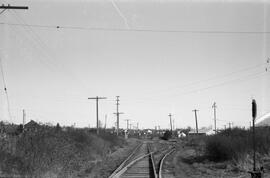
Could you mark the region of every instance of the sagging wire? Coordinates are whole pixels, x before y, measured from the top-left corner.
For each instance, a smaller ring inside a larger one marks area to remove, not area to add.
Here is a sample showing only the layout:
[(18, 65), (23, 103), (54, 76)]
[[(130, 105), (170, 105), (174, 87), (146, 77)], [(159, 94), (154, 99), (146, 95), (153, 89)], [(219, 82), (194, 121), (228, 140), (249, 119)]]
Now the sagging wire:
[(0, 56), (0, 66), (2, 77), (4, 87), (4, 91), (6, 96), (8, 109), (9, 118), (12, 123), (12, 119), (10, 107), (10, 102), (8, 93), (7, 88), (5, 77), (4, 73), (2, 60)]

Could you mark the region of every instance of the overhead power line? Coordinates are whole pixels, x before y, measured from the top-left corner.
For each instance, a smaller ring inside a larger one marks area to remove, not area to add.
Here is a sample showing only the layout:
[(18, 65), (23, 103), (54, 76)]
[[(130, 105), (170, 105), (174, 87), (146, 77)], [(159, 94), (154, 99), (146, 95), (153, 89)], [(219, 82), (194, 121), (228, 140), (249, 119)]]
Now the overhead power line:
[(3, 9), (0, 13), (0, 16), (3, 12), (4, 14), (4, 10), (5, 11), (8, 9)]
[(10, 103), (9, 96), (7, 90), (6, 79), (5, 78), (3, 66), (1, 56), (0, 59), (0, 66), (2, 77), (4, 87), (4, 91), (6, 96), (7, 102), (8, 112), (10, 121), (12, 122), (12, 118), (10, 108)]
[[(192, 81), (188, 83), (183, 85), (179, 85), (172, 87), (166, 89), (161, 91), (158, 91), (158, 93), (163, 93), (168, 92), (174, 90), (182, 89), (188, 87), (195, 86), (201, 83), (205, 83), (209, 81), (219, 80), (219, 81), (224, 78), (225, 80), (228, 77), (244, 72), (253, 70), (259, 68), (265, 67), (265, 64), (267, 63), (261, 63), (256, 65), (243, 68), (240, 69), (232, 72), (221, 75), (217, 75), (209, 78), (207, 78), (203, 80)], [(152, 94), (155, 91), (151, 91)], [(151, 99), (151, 96), (150, 97)]]
[[(179, 93), (169, 94), (169, 96), (173, 95), (173, 97), (180, 96), (184, 96), (190, 94), (196, 93), (208, 90), (219, 87), (226, 85), (235, 84), (233, 83), (240, 84), (238, 83), (253, 79), (257, 77), (267, 76), (266, 75), (268, 74), (264, 72), (260, 72), (258, 73), (247, 75), (246, 76), (235, 79), (222, 82), (211, 85), (188, 91), (184, 91)], [(143, 102), (147, 100), (147, 102), (148, 102), (152, 100), (153, 103), (157, 103), (156, 102), (161, 99), (159, 98), (149, 98), (145, 99), (146, 98), (142, 99), (138, 99), (137, 101), (132, 101), (134, 102), (145, 103)]]
[(145, 32), (164, 33), (187, 33), (206, 34), (270, 34), (270, 31), (235, 31), (215, 30), (174, 30), (146, 29), (130, 28), (132, 29), (114, 28), (92, 27), (74, 26), (70, 26), (50, 25), (30, 24), (13, 23), (5, 22), (0, 22), (0, 25), (20, 26), (25, 26), (39, 28), (58, 29), (62, 29), (79, 30), (98, 31), (102, 31), (121, 32)]
[(127, 29), (130, 29), (130, 26), (127, 19), (120, 9), (116, 3), (116, 2), (113, 1), (115, 0), (111, 0), (111, 2), (116, 11), (119, 15), (124, 21), (125, 25)]
[(252, 79), (252, 77), (257, 77), (261, 76), (266, 75), (264, 72), (261, 72), (253, 74), (249, 75), (243, 77), (245, 78), (240, 78), (232, 80), (227, 81), (220, 83), (216, 84), (206, 87), (198, 89), (193, 90), (188, 92), (184, 92), (179, 95), (182, 95), (189, 94), (199, 92), (206, 90), (207, 90), (218, 87), (229, 84), (237, 82), (241, 82), (243, 81)]
[[(40, 61), (48, 67), (51, 71), (58, 72), (59, 74), (63, 74), (67, 75), (72, 78), (76, 81), (80, 83), (82, 87), (86, 88), (84, 89), (88, 89), (88, 88), (83, 81), (76, 76), (73, 72), (62, 65), (60, 65), (56, 62), (57, 60), (53, 51), (51, 51), (47, 44), (44, 41), (36, 31), (30, 26), (23, 26), (21, 27), (25, 30), (23, 31), (30, 37), (28, 37), (30, 42), (33, 41), (34, 43), (30, 45), (33, 45), (37, 50), (35, 51), (39, 51), (43, 54), (40, 54), (47, 60), (42, 60), (42, 58), (40, 58)], [(23, 24), (27, 24), (25, 20), (21, 17), (20, 16), (15, 10), (10, 10), (12, 11), (7, 11), (14, 17), (16, 21)]]

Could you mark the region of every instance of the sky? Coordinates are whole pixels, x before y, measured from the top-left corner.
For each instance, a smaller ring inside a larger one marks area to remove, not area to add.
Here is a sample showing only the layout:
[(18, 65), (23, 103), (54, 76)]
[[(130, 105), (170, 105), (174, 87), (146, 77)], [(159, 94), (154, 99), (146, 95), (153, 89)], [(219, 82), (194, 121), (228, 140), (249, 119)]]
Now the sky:
[[(114, 113), (116, 109), (116, 96), (120, 96), (119, 112), (125, 112), (120, 117), (120, 128), (126, 128), (126, 119), (130, 119), (133, 125), (139, 124), (139, 128), (153, 128), (157, 125), (164, 129), (169, 128), (169, 113), (172, 113), (175, 127), (180, 128), (190, 126), (195, 128), (194, 109), (198, 109), (198, 121), (199, 127), (207, 127), (213, 125), (213, 102), (217, 103), (217, 127), (222, 128), (230, 122), (235, 126), (248, 126), (251, 119), (251, 100), (256, 99), (258, 106), (258, 116), (264, 115), (270, 111), (270, 96), (269, 91), (270, 83), (270, 65), (266, 62), (270, 54), (270, 1), (217, 0), (207, 1), (192, 0), (165, 1), (161, 0), (131, 1), (109, 0), (92, 1), (88, 0), (71, 1), (19, 0), (11, 1), (5, 0), (4, 4), (29, 6), (29, 10), (9, 10), (0, 14), (0, 55), (3, 71), (0, 83), (0, 119), (11, 122), (22, 123), (22, 110), (25, 109), (27, 122), (32, 119), (39, 122), (65, 125), (69, 126), (74, 124), (78, 127), (94, 127), (96, 123), (96, 114), (95, 101), (87, 98), (98, 96), (108, 98), (99, 102), (99, 113), (100, 119), (103, 123), (107, 114), (107, 127), (113, 127), (116, 120)], [(4, 91), (4, 80), (7, 88), (8, 98)]]

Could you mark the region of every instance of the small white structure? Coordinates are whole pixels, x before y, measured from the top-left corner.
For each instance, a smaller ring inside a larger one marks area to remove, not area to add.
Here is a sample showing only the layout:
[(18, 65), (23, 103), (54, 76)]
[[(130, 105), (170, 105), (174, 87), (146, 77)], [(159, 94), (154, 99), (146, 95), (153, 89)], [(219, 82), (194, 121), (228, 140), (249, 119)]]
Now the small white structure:
[(207, 131), (206, 130), (206, 135), (214, 135), (215, 133), (215, 131), (211, 129)]
[(149, 134), (152, 134), (152, 130), (147, 130), (148, 135)]
[(181, 138), (186, 137), (186, 134), (182, 132), (178, 131), (177, 134), (178, 138)]

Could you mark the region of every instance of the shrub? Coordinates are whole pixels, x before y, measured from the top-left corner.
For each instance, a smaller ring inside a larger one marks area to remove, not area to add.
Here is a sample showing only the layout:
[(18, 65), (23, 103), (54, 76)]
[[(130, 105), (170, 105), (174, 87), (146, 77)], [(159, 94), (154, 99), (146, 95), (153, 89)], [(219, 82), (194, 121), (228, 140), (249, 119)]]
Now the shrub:
[[(228, 129), (217, 134), (218, 135), (209, 136), (206, 140), (205, 153), (210, 160), (217, 161), (231, 160), (232, 159), (238, 160), (244, 157), (248, 154), (251, 154), (253, 148), (252, 133), (250, 130), (246, 130), (239, 128), (236, 128), (232, 129)], [(270, 143), (270, 129), (269, 127), (265, 127), (263, 128), (256, 128), (256, 133), (255, 137), (256, 143), (256, 149), (258, 153), (263, 154), (267, 154), (269, 153)]]
[[(32, 177), (40, 177), (49, 173), (55, 174), (58, 177), (77, 177), (78, 172), (91, 162), (102, 159), (109, 152), (124, 141), (119, 139), (115, 136), (112, 136), (108, 134), (98, 136), (87, 131), (88, 130), (69, 128), (65, 131), (62, 131), (60, 127), (57, 129), (54, 127), (42, 126), (36, 131), (26, 131), (18, 136), (13, 136), (5, 141), (1, 141), (0, 150), (0, 171), (16, 173)], [(10, 146), (14, 148), (14, 152), (9, 151)]]
[(165, 140), (168, 140), (172, 137), (172, 133), (168, 130), (166, 130), (164, 134), (161, 138)]

